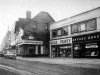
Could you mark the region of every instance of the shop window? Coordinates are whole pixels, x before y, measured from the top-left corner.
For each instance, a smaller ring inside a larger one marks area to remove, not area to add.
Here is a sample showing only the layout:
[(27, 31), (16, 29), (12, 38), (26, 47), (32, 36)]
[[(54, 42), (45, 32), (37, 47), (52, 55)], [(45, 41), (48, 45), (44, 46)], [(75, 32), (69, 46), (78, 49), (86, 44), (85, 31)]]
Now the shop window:
[(83, 41), (83, 38), (82, 39)]
[(61, 29), (57, 30), (57, 35), (60, 36), (61, 34)]
[(90, 36), (87, 38), (90, 39)]
[(75, 24), (71, 26), (71, 33), (73, 34), (78, 32), (78, 26), (79, 25)]
[(96, 19), (91, 19), (93, 20), (89, 20), (87, 23), (87, 31), (91, 30), (95, 30), (96, 28)]
[(91, 39), (93, 39), (93, 36), (91, 36)]
[(99, 38), (99, 35), (97, 35), (97, 38)]
[(57, 37), (57, 31), (55, 30), (52, 31), (52, 35), (53, 39), (55, 37)]
[(68, 35), (68, 26), (67, 26), (63, 28), (62, 29), (62, 35)]

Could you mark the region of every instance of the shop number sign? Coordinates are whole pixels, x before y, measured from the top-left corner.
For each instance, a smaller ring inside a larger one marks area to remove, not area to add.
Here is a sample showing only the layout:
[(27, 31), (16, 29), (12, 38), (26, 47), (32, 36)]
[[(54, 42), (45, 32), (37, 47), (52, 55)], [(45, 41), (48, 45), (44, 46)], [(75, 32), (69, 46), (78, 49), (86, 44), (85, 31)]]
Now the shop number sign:
[(65, 39), (55, 40), (50, 42), (51, 44), (51, 45), (64, 44), (68, 44), (72, 43), (72, 38), (67, 38)]

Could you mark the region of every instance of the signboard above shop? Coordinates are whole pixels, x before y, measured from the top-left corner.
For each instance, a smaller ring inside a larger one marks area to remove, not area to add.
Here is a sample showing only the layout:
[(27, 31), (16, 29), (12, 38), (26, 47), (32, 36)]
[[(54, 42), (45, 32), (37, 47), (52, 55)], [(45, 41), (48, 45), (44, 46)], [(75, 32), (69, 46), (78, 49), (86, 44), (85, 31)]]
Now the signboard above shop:
[(38, 41), (26, 40), (21, 40), (23, 41), (17, 44), (19, 45), (26, 44), (30, 44), (39, 45), (43, 45), (43, 41)]
[(71, 44), (72, 42), (72, 38), (68, 38), (64, 39), (54, 40), (50, 41), (50, 44), (53, 45), (66, 44)]

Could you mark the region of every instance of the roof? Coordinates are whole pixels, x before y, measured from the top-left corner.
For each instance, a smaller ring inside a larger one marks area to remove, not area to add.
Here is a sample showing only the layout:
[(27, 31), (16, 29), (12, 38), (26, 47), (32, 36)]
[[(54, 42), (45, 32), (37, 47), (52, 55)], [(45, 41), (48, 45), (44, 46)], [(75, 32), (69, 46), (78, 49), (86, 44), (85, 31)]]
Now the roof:
[(73, 18), (80, 15), (90, 12), (94, 10), (100, 9), (100, 7), (96, 7), (98, 8), (94, 8), (90, 10), (83, 12), (79, 14), (77, 14), (68, 18), (63, 19), (59, 21), (53, 22), (51, 25), (56, 23), (59, 22), (70, 19), (71, 18)]

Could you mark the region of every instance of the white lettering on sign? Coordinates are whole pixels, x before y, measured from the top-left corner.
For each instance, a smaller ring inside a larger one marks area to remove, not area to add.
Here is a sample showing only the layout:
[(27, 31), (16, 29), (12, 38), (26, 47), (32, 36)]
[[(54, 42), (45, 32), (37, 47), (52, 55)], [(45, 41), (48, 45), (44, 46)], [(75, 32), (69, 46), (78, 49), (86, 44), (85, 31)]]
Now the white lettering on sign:
[(23, 42), (21, 43), (26, 44), (38, 44), (42, 45), (43, 43), (43, 41), (33, 41), (27, 40), (23, 40)]
[(64, 44), (68, 44), (72, 43), (72, 38), (65, 38), (67, 39), (63, 39), (51, 41), (50, 42), (51, 45)]

